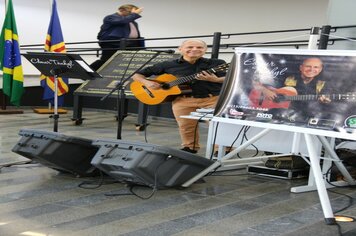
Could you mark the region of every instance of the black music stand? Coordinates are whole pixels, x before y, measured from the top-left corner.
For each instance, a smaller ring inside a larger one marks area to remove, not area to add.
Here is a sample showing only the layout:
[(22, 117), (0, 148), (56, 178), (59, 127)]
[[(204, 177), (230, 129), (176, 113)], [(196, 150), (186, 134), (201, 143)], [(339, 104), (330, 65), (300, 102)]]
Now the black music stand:
[(78, 78), (84, 80), (91, 80), (103, 77), (93, 70), (90, 67), (79, 55), (75, 54), (60, 53), (42, 52), (29, 52), (26, 54), (21, 54), (32, 64), (44, 75), (50, 77), (54, 77), (55, 86), (54, 97), (54, 132), (58, 132), (58, 121), (59, 117), (58, 112), (58, 77)]

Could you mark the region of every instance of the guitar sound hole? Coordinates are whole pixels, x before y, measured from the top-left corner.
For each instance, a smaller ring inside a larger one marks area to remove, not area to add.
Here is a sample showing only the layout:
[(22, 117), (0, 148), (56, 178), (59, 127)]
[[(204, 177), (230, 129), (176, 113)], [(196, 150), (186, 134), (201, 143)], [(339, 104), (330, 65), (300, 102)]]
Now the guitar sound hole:
[(162, 83), (161, 86), (162, 89), (169, 89), (170, 88), (169, 84), (165, 83)]

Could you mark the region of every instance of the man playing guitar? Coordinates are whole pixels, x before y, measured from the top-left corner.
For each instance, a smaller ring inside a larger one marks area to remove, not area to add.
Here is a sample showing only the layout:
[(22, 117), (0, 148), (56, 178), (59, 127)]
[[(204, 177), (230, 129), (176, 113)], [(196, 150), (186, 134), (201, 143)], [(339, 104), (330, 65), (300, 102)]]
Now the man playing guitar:
[[(331, 102), (331, 100), (328, 96), (324, 95), (327, 90), (326, 85), (326, 81), (318, 77), (323, 69), (323, 63), (318, 57), (311, 57), (306, 59), (305, 59), (299, 67), (300, 75), (289, 76), (282, 81), (280, 81), (280, 88), (272, 88), (257, 81), (252, 82), (254, 88), (250, 94), (250, 99), (253, 106), (271, 108), (289, 108), (297, 114), (297, 119), (305, 119), (303, 111), (308, 111), (315, 110), (315, 108), (320, 106), (315, 106), (315, 102), (309, 100), (317, 100), (318, 102), (326, 104)], [(285, 101), (279, 101), (278, 96), (282, 94), (285, 95)], [(315, 107), (313, 108), (309, 108), (307, 107)]]
[(133, 80), (141, 83), (146, 91), (162, 89), (163, 84), (145, 78), (156, 75), (170, 74), (177, 77), (181, 77), (194, 75), (194, 79), (189, 81), (188, 85), (192, 92), (188, 95), (181, 95), (176, 97), (172, 103), (172, 109), (178, 124), (182, 143), (182, 150), (196, 154), (199, 149), (199, 134), (196, 128), (197, 124), (196, 120), (180, 118), (183, 115), (187, 115), (199, 108), (210, 108), (214, 107), (217, 101), (226, 72), (224, 71), (212, 71), (210, 69), (220, 65), (225, 64), (225, 61), (218, 59), (209, 59), (203, 57), (208, 47), (204, 41), (196, 39), (190, 39), (183, 42), (178, 49), (182, 56), (178, 59), (159, 63), (145, 68), (132, 76)]

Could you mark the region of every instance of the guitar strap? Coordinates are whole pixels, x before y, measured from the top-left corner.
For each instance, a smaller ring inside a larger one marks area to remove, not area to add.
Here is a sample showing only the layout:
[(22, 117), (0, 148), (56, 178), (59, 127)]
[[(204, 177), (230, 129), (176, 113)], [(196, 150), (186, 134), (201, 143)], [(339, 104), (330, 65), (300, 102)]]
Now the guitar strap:
[(288, 76), (285, 81), (284, 84), (285, 86), (290, 87), (296, 87), (297, 83), (297, 82), (294, 76)]
[(316, 93), (318, 94), (322, 92), (320, 91), (324, 88), (325, 84), (325, 81), (319, 80), (318, 82), (317, 80), (316, 89)]

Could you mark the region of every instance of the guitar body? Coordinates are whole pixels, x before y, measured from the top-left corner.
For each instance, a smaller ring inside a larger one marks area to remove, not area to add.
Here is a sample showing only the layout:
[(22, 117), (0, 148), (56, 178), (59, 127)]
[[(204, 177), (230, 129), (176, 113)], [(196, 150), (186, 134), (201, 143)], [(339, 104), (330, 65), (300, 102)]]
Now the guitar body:
[[(182, 92), (178, 86), (179, 85), (166, 89), (161, 88), (159, 89), (152, 89), (148, 88), (141, 83), (137, 81), (133, 81), (130, 86), (130, 89), (136, 98), (143, 103), (149, 105), (156, 105), (161, 103), (167, 100), (169, 100), (170, 96), (178, 95), (182, 93)], [(173, 81), (177, 79), (176, 77), (170, 74), (164, 74), (159, 76), (154, 80), (152, 80), (161, 84), (163, 83), (167, 83)]]
[[(186, 76), (178, 78), (173, 75), (169, 74), (164, 74), (157, 77), (154, 81), (162, 84), (160, 89), (152, 89), (147, 87), (142, 83), (137, 81), (133, 81), (130, 86), (132, 92), (137, 99), (143, 103), (149, 105), (156, 105), (165, 101), (171, 100), (177, 95), (182, 93), (182, 89), (177, 86), (185, 84), (196, 79), (196, 77), (199, 73), (194, 74)], [(229, 67), (230, 63), (222, 64), (204, 71), (208, 73), (215, 73), (221, 71), (226, 71)], [(183, 88), (183, 92), (185, 93), (188, 91)]]
[(277, 94), (277, 98), (273, 100), (270, 100), (264, 99), (264, 96), (261, 91), (257, 90), (254, 89), (250, 92), (249, 97), (251, 104), (251, 106), (263, 108), (271, 108), (269, 109), (276, 108), (288, 108), (290, 104), (290, 101), (283, 100), (283, 97), (293, 96), (297, 96), (297, 92), (295, 88), (291, 87), (285, 87), (277, 89), (275, 88), (269, 87), (268, 89), (275, 92)]

